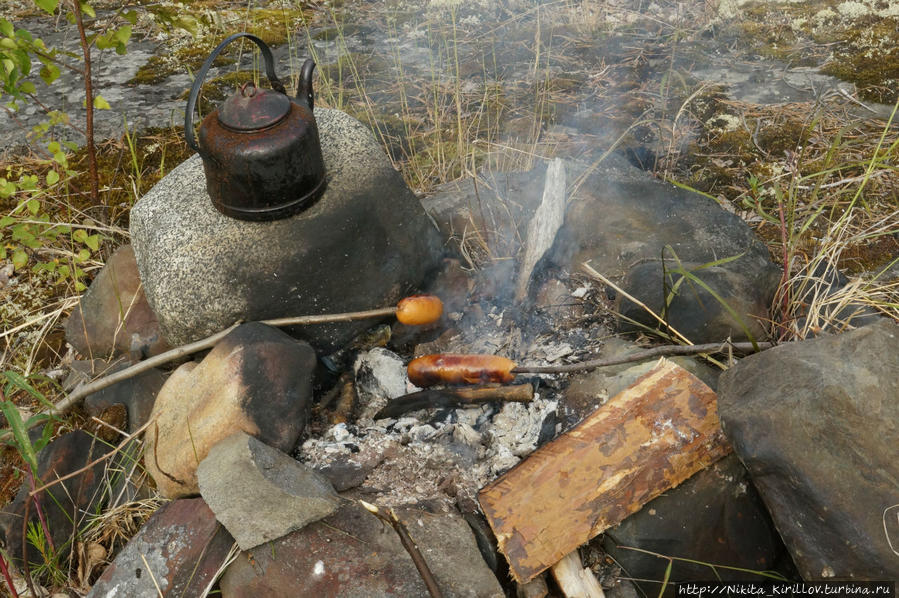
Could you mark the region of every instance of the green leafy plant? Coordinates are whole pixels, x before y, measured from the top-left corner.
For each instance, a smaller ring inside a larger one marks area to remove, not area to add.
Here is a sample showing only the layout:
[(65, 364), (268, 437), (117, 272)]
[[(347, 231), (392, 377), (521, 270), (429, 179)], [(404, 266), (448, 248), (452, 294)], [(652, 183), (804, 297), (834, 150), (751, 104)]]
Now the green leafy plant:
[[(24, 420), (19, 409), (7, 396), (16, 391), (24, 391), (43, 405), (52, 407), (52, 403), (39, 391), (34, 388), (24, 377), (13, 371), (6, 371), (1, 374), (6, 381), (0, 394), (0, 408), (11, 434), (2, 436), (2, 441), (14, 447), (27, 466), (26, 477), (33, 491), (35, 484), (34, 480), (38, 478), (38, 462), (37, 453), (50, 442), (53, 430), (51, 417), (45, 413), (33, 415)], [(58, 565), (58, 552), (54, 546), (38, 495), (34, 495), (32, 501), (40, 523), (29, 522), (26, 534), (27, 539), (38, 548), (41, 555), (40, 567), (47, 572), (56, 580), (65, 580), (65, 575)], [(28, 429), (44, 423), (40, 437), (33, 441), (28, 433)], [(10, 580), (7, 576), (7, 583), (14, 594), (15, 591)], [(6, 562), (2, 566), (6, 574)]]
[[(52, 408), (53, 404), (47, 399), (45, 395), (37, 390), (21, 375), (12, 371), (6, 371), (0, 374), (5, 381), (0, 398), (0, 410), (3, 414), (11, 434), (1, 437), (2, 441), (14, 447), (28, 467), (32, 474), (37, 475), (37, 452), (49, 443), (52, 433), (52, 417), (44, 413), (33, 415), (24, 421), (18, 407), (6, 397), (17, 391), (23, 391), (40, 402), (44, 407)], [(42, 424), (43, 428), (40, 438), (33, 442), (29, 436), (28, 430)]]
[(42, 523), (29, 522), (26, 531), (26, 540), (38, 550), (39, 560), (33, 561), (35, 564), (30, 572), (39, 578), (55, 585), (64, 585), (67, 578), (64, 564), (61, 562), (60, 551), (56, 550), (51, 539), (47, 528)]
[[(14, 184), (0, 177), (0, 198), (4, 193), (2, 185), (9, 189), (14, 186), (25, 198), (7, 215), (0, 217), (0, 259), (10, 258), (15, 270), (23, 269), (29, 261), (29, 253), (46, 249), (45, 257), (36, 260), (32, 272), (46, 271), (55, 275), (56, 284), (72, 281), (77, 292), (85, 290), (85, 273), (83, 266), (99, 253), (101, 243), (106, 237), (86, 226), (81, 226), (54, 221), (41, 199), (47, 191), (39, 189), (37, 175), (23, 174)], [(46, 180), (54, 181), (49, 174)]]
[[(134, 11), (121, 10), (99, 21), (91, 3), (72, 0), (34, 0), (37, 7), (51, 15), (60, 14), (77, 27), (81, 43), (81, 66), (73, 62), (76, 55), (50, 47), (41, 39), (5, 19), (0, 19), (0, 99), (7, 100), (2, 108), (12, 115), (25, 102), (34, 103), (46, 112), (47, 118), (30, 133), (43, 144), (38, 145), (45, 158), (32, 161), (27, 168), (22, 166), (0, 178), (0, 200), (15, 200), (13, 209), (0, 219), (0, 259), (10, 258), (16, 271), (25, 267), (30, 257), (37, 256), (34, 270), (54, 273), (56, 282), (73, 281), (76, 292), (85, 290), (83, 264), (98, 252), (103, 237), (71, 224), (57, 222), (58, 216), (50, 214), (48, 197), (65, 192), (67, 183), (76, 173), (71, 169), (66, 151), (75, 149), (76, 145), (47, 138), (54, 125), (67, 124), (86, 136), (92, 203), (99, 204), (97, 161), (93, 135), (93, 109), (110, 109), (109, 103), (92, 89), (90, 54), (92, 46), (124, 55), (138, 14)], [(33, 57), (41, 64), (39, 76), (49, 86), (60, 77), (62, 67), (83, 77), (85, 91), (86, 126), (83, 131), (73, 124), (67, 114), (47, 109), (38, 98), (36, 84), (31, 80)]]
[(50, 84), (60, 76), (60, 69), (56, 62), (57, 50), (48, 47), (41, 38), (36, 38), (25, 29), (16, 29), (10, 21), (0, 18), (0, 53), (0, 73), (3, 91), (6, 95), (11, 96), (10, 103), (4, 107), (8, 110), (15, 110), (24, 96), (36, 93), (36, 85), (28, 79), (32, 68), (32, 57), (36, 57), (42, 65), (39, 75), (46, 84)]

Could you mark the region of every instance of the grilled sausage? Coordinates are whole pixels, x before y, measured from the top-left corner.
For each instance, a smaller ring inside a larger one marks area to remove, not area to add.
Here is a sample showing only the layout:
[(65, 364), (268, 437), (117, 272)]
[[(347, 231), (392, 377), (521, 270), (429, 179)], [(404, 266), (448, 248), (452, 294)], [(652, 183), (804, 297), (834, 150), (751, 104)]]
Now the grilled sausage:
[(515, 362), (503, 357), (492, 355), (460, 354), (430, 354), (411, 360), (407, 368), (410, 381), (417, 386), (426, 387), (441, 384), (451, 385), (493, 383), (509, 383), (515, 378), (511, 371), (516, 366)]
[(397, 304), (396, 317), (399, 322), (409, 325), (422, 325), (434, 323), (441, 317), (443, 310), (443, 305), (441, 300), (437, 297), (433, 295), (413, 295), (403, 299)]

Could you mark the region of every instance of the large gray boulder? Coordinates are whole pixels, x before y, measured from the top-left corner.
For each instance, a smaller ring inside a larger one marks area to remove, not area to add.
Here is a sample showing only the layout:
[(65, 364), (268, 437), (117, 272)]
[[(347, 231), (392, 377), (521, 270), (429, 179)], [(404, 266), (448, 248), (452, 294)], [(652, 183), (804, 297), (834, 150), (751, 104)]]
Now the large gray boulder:
[[(552, 256), (553, 263), (576, 272), (584, 262), (605, 276), (619, 283), (624, 290), (666, 318), (669, 323), (695, 343), (747, 338), (746, 330), (756, 339), (765, 336), (764, 322), (769, 316), (769, 306), (781, 274), (764, 244), (739, 217), (726, 211), (710, 198), (660, 181), (620, 160), (606, 159), (591, 176), (585, 178), (570, 204)], [(622, 315), (654, 328), (658, 323), (643, 308), (618, 295), (618, 310)], [(683, 269), (699, 279), (700, 284), (676, 272)]]
[[(270, 222), (250, 222), (230, 218), (215, 210), (208, 195), (200, 157), (196, 154), (173, 170), (136, 204), (131, 213), (131, 237), (144, 290), (166, 338), (173, 346), (202, 338), (241, 320), (246, 321), (309, 314), (345, 312), (392, 305), (416, 286), (438, 262), (441, 252), (439, 234), (368, 129), (357, 120), (338, 110), (315, 109), (329, 185), (319, 202), (294, 217)], [(319, 349), (333, 350), (370, 325), (371, 321), (309, 327), (294, 331)]]
[(899, 502), (899, 376), (899, 324), (886, 320), (836, 336), (827, 336), (785, 345), (747, 357), (719, 377), (719, 411), (724, 430), (749, 472), (804, 579), (894, 579), (899, 577), (899, 526), (896, 518)]
[(675, 561), (668, 575), (671, 583), (702, 579), (713, 579), (716, 574), (726, 581), (764, 581), (762, 577), (745, 572), (721, 568), (714, 571), (696, 561), (758, 571), (779, 570), (785, 548), (756, 490), (749, 481), (749, 474), (736, 456), (730, 455), (699, 472), (682, 484), (646, 504), (643, 508), (603, 534), (602, 543), (604, 548), (643, 591), (645, 596), (656, 596), (659, 590), (658, 580), (665, 578), (670, 561), (623, 547), (629, 547), (690, 559), (695, 562)]

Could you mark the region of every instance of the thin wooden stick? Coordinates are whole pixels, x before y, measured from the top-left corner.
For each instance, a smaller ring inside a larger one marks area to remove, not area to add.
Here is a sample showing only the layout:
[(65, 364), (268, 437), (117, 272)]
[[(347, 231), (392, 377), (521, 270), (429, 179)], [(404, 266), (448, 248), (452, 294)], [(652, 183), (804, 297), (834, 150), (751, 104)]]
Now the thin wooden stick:
[[(751, 342), (725, 342), (719, 343), (712, 343), (696, 345), (666, 345), (643, 350), (621, 357), (589, 360), (570, 364), (543, 366), (529, 365), (518, 366), (511, 370), (512, 373), (564, 373), (586, 371), (606, 366), (642, 361), (662, 356), (690, 355), (701, 353), (711, 353), (720, 352), (728, 348), (749, 352), (756, 350)], [(770, 342), (757, 342), (756, 345), (760, 351), (775, 346)]]
[(443, 598), (443, 595), (438, 585), (434, 576), (419, 550), (403, 524), (398, 518), (392, 509), (387, 509), (389, 515), (385, 515), (376, 505), (360, 500), (360, 502), (364, 508), (383, 521), (391, 525), (398, 535), (403, 546), (409, 554), (412, 559), (424, 582), (428, 591), (432, 598)]
[(684, 342), (690, 344), (691, 341), (655, 312), (644, 303), (632, 296), (606, 277), (597, 271), (585, 262), (580, 266), (585, 273), (611, 287), (617, 292), (643, 309), (647, 312), (661, 324), (667, 328)]
[[(134, 365), (79, 387), (55, 404), (53, 408), (46, 412), (49, 416), (57, 416), (65, 413), (87, 396), (102, 389), (179, 358), (210, 348), (242, 323), (238, 322), (228, 328), (203, 339), (170, 350), (140, 362)], [(385, 307), (371, 310), (333, 314), (292, 317), (264, 320), (260, 323), (275, 327), (342, 322), (389, 316), (396, 313), (396, 307)], [(28, 427), (33, 427), (41, 422), (37, 421), (31, 423)], [(1, 441), (7, 434), (3, 434), (0, 438)]]
[(239, 325), (238, 323), (222, 331), (204, 339), (172, 349), (114, 373), (97, 379), (90, 383), (80, 386), (55, 404), (48, 414), (52, 416), (57, 416), (66, 412), (87, 396), (102, 389), (179, 358), (188, 355), (210, 348)]
[(282, 327), (296, 325), (309, 325), (325, 323), (332, 323), (391, 316), (395, 314), (397, 310), (396, 306), (388, 307), (369, 310), (336, 314), (327, 314), (307, 316), (292, 317), (264, 320), (260, 323), (275, 327)]
[(157, 592), (158, 598), (164, 598), (164, 595), (161, 590), (156, 578), (151, 569), (144, 554), (141, 554), (141, 558), (144, 564)]
[(428, 389), (404, 395), (391, 400), (385, 407), (375, 414), (374, 419), (391, 418), (396, 418), (407, 412), (426, 408), (443, 407), (457, 408), (497, 401), (514, 402), (530, 402), (534, 396), (533, 388), (529, 383), (509, 386), (493, 386), (457, 389)]

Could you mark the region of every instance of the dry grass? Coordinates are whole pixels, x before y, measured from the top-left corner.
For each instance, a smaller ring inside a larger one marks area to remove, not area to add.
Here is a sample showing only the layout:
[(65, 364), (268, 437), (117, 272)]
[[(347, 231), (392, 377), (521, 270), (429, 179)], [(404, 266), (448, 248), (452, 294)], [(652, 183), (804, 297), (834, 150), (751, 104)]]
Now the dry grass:
[[(844, 330), (865, 320), (856, 318), (873, 311), (899, 320), (894, 283), (880, 279), (899, 255), (899, 220), (896, 212), (899, 172), (895, 166), (899, 153), (899, 130), (890, 123), (851, 115), (845, 105), (831, 102), (761, 108), (729, 101), (720, 104), (740, 124), (734, 128), (713, 130), (690, 147), (696, 149), (679, 172), (690, 181), (714, 181), (703, 190), (739, 214), (756, 228), (786, 272), (773, 306), (772, 332), (781, 339), (803, 339), (827, 329)], [(839, 292), (827, 292), (842, 271), (855, 277)]]

